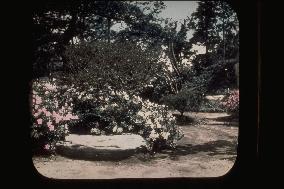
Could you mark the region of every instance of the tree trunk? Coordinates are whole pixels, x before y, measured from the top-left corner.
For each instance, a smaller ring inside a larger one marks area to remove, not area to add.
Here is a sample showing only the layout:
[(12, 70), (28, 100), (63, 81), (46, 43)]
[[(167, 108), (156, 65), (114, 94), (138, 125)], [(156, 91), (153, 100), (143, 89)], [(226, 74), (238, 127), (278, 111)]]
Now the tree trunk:
[(223, 1), (222, 4), (223, 15), (222, 22), (222, 28), (223, 42), (223, 61), (225, 64), (225, 58), (226, 60), (225, 54), (226, 56), (225, 46), (226, 48), (225, 41), (225, 26), (224, 15), (225, 17), (224, 8), (223, 2), (224, 3)]
[[(176, 74), (179, 79), (180, 77), (180, 73), (177, 66), (177, 61), (174, 53), (173, 46), (173, 42), (169, 41), (168, 48), (169, 50), (170, 62), (172, 66), (174, 71)], [(172, 79), (174, 89), (174, 93), (177, 94), (178, 92), (178, 87), (179, 85), (176, 80)]]
[(177, 62), (174, 52), (173, 46), (173, 42), (169, 42), (169, 51), (170, 55), (172, 58), (171, 59), (172, 61), (171, 62), (172, 66), (178, 77), (180, 76), (180, 73), (177, 66)]
[(111, 24), (111, 20), (108, 16), (107, 21), (107, 41), (109, 45), (110, 43), (110, 30)]

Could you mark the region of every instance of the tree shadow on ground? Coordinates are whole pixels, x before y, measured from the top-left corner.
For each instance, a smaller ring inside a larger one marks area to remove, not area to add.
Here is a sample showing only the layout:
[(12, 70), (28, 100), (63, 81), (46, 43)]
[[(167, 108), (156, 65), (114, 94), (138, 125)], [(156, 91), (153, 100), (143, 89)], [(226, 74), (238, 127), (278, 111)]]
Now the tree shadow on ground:
[[(234, 116), (228, 115), (230, 116), (225, 116), (214, 118), (205, 118), (207, 119), (207, 123), (205, 124), (210, 125), (222, 125), (232, 127), (238, 127), (239, 125), (239, 118)], [(210, 123), (210, 121), (214, 121), (217, 123)]]
[(221, 126), (219, 125), (230, 127), (238, 127), (239, 125), (239, 123), (237, 122), (225, 122), (221, 123), (206, 123), (206, 125), (207, 125), (211, 126), (209, 125), (216, 126)]
[(237, 142), (232, 142), (224, 140), (216, 140), (218, 141), (214, 141), (198, 145), (193, 145), (189, 144), (178, 146), (173, 150), (165, 150), (161, 152), (159, 152), (161, 155), (164, 154), (168, 155), (170, 159), (174, 160), (178, 160), (179, 155), (180, 156), (184, 156), (192, 154), (196, 154), (198, 153), (205, 152), (209, 155), (211, 156), (220, 155), (236, 155), (237, 153)]
[(239, 118), (235, 116), (230, 115), (228, 116), (224, 116), (215, 118), (211, 118), (211, 120), (222, 122), (238, 122), (239, 120)]
[(172, 115), (176, 117), (176, 124), (180, 126), (188, 125), (192, 125), (196, 123), (197, 119), (196, 121), (193, 117), (189, 116), (182, 115), (178, 114), (174, 114)]

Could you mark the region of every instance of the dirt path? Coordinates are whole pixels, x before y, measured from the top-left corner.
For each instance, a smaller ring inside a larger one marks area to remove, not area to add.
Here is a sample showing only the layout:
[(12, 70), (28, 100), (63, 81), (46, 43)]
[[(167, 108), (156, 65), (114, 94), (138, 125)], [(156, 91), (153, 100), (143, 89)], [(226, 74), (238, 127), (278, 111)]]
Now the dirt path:
[(228, 115), (224, 113), (191, 113), (189, 114), (199, 120), (199, 124), (181, 126), (185, 135), (178, 143), (176, 150), (168, 150), (152, 155), (140, 153), (121, 161), (90, 161), (69, 159), (61, 156), (54, 156), (50, 158), (36, 157), (33, 158), (34, 164), (36, 168), (41, 174), (50, 178), (69, 179), (101, 179), (124, 178), (150, 178), (173, 177), (212, 177), (221, 176), (227, 173), (233, 165), (236, 157), (237, 140), (238, 132), (238, 125), (222, 121), (220, 118)]

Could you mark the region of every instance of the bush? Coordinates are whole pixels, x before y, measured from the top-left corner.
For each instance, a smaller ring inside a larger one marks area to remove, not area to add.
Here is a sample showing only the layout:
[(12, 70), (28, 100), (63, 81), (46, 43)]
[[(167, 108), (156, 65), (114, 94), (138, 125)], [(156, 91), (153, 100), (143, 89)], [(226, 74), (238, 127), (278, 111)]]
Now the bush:
[(232, 114), (234, 116), (238, 117), (239, 111), (239, 90), (237, 89), (233, 90), (231, 90), (224, 98), (222, 101), (222, 105), (228, 113)]
[[(168, 108), (164, 105), (159, 105), (148, 100), (144, 101), (139, 96), (127, 94), (125, 91), (100, 91), (100, 94), (89, 94), (89, 99), (80, 97), (80, 101), (75, 102), (74, 108), (80, 116), (81, 120), (75, 125), (72, 127), (85, 127), (85, 130), (90, 134), (98, 135), (103, 134), (111, 134), (132, 133), (141, 135), (148, 143), (149, 150), (159, 149), (165, 147), (171, 147), (175, 146), (175, 142), (183, 136), (182, 131), (175, 124), (175, 118), (169, 113)], [(70, 131), (75, 131), (74, 129), (70, 128)]]
[(202, 101), (203, 95), (200, 91), (193, 89), (184, 88), (178, 93), (173, 95), (173, 94), (167, 96), (161, 99), (163, 100), (160, 100), (171, 108), (177, 110), (181, 113), (182, 116), (185, 111), (198, 111), (201, 103)]
[(108, 90), (99, 90), (85, 84), (84, 87), (72, 85), (70, 86), (65, 85), (61, 86), (57, 83), (53, 82), (35, 81), (33, 89), (33, 117), (32, 136), (34, 143), (42, 149), (53, 150), (56, 142), (63, 140), (68, 133), (92, 134), (94, 135), (131, 133), (141, 135), (148, 143), (148, 150), (156, 150), (165, 147), (174, 147), (176, 142), (183, 136), (182, 130), (176, 126), (174, 117), (169, 113), (168, 108), (164, 105), (159, 105), (148, 100), (144, 101), (138, 95), (131, 95), (124, 91)]
[(199, 111), (202, 112), (225, 112), (225, 110), (220, 100), (214, 100), (214, 101), (212, 100), (204, 99), (201, 104), (200, 107)]
[(46, 152), (54, 150), (54, 146), (58, 141), (63, 140), (68, 133), (68, 127), (73, 121), (78, 119), (78, 116), (72, 113), (73, 105), (71, 101), (63, 95), (59, 88), (55, 83), (54, 79), (49, 81), (39, 80), (40, 79), (33, 81), (32, 90), (32, 114), (31, 118), (32, 120), (31, 133), (32, 145), (34, 152), (40, 152), (44, 151)]

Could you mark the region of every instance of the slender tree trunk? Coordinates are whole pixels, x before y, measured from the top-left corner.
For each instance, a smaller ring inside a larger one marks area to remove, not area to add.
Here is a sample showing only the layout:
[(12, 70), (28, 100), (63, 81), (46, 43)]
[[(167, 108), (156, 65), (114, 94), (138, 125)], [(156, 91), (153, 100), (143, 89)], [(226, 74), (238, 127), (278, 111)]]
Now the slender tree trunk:
[(111, 20), (108, 16), (107, 21), (107, 41), (109, 45), (110, 43), (110, 30), (111, 24)]
[[(173, 42), (169, 42), (169, 53), (171, 58), (169, 59), (172, 61), (170, 61), (174, 71), (176, 74), (179, 79), (180, 77), (180, 72), (177, 66), (177, 62), (174, 52), (173, 46)], [(175, 93), (177, 94), (179, 90), (178, 89), (180, 85), (177, 81), (174, 81)]]
[(177, 66), (177, 62), (174, 52), (173, 46), (173, 42), (169, 42), (169, 51), (170, 55), (172, 58), (170, 59), (172, 59), (171, 63), (173, 68), (177, 75), (178, 76), (180, 76), (180, 73)]
[(224, 7), (223, 3), (224, 3), (223, 1), (222, 4), (223, 15), (222, 22), (222, 28), (223, 42), (223, 61), (225, 64), (226, 56), (226, 51), (225, 36), (225, 23), (224, 19), (225, 21), (224, 16), (225, 16)]

